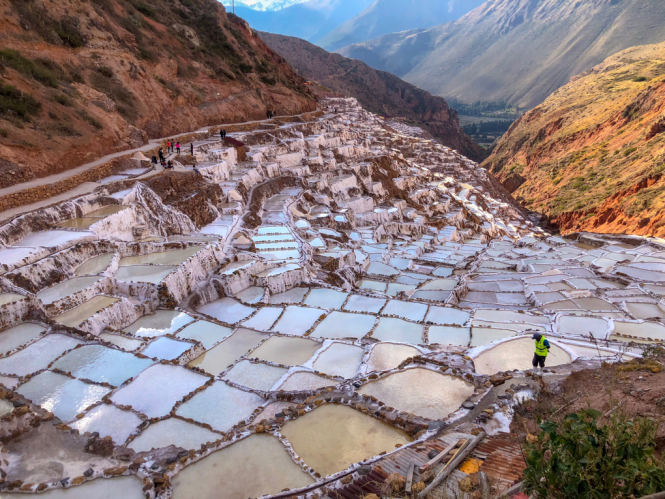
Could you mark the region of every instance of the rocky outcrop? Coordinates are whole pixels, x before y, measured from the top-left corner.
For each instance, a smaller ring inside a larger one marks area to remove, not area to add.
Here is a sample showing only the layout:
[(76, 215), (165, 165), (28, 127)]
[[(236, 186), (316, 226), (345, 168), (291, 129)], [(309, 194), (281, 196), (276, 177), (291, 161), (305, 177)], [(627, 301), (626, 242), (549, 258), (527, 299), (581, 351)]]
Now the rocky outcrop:
[(665, 150), (665, 84), (662, 79), (665, 72), (665, 44), (632, 48), (613, 56), (598, 66), (576, 78), (514, 124), (501, 140), (483, 165), (498, 177), (505, 187), (528, 208), (543, 214), (562, 231), (626, 232), (662, 237), (665, 233), (665, 220), (662, 209), (665, 204), (665, 185), (662, 175)]

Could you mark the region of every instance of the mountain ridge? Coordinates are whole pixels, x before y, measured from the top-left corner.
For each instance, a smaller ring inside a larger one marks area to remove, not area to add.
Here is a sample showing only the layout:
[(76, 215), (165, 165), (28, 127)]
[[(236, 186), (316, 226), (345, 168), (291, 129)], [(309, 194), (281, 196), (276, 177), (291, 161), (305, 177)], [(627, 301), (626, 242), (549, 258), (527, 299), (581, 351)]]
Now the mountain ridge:
[(656, 0), (591, 0), (585, 3), (574, 0), (490, 0), (456, 21), (431, 28), (389, 34), (373, 40), (344, 47), (338, 51), (344, 56), (362, 60), (375, 68), (388, 71), (434, 94), (470, 103), (482, 100), (509, 103), (527, 110), (543, 101), (552, 91), (566, 84), (571, 77), (596, 65), (612, 54), (632, 46), (665, 41), (665, 4)]
[(356, 98), (369, 111), (382, 115), (398, 116), (406, 119), (429, 132), (447, 146), (474, 160), (483, 160), (485, 151), (468, 137), (459, 126), (457, 112), (449, 107), (444, 98), (433, 96), (427, 92), (401, 80), (392, 74), (376, 70), (362, 62), (345, 58), (338, 54), (328, 52), (321, 48), (306, 41), (297, 38), (260, 32), (259, 34), (270, 47), (285, 58), (301, 75), (339, 93)]
[(612, 56), (596, 67), (571, 79), (570, 83), (553, 93), (546, 101), (520, 118), (500, 140), (490, 156), (483, 164), (529, 209), (541, 213), (564, 233), (576, 231), (624, 232), (661, 237), (665, 236), (665, 43), (631, 48)]

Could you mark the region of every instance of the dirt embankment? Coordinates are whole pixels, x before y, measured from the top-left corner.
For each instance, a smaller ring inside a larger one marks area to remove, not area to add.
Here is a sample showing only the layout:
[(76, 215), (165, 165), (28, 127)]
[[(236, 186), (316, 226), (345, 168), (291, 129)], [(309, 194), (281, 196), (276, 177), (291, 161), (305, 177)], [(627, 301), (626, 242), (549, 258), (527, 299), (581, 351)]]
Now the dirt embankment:
[(80, 166), (106, 154), (142, 145), (149, 139), (195, 130), (207, 125), (263, 119), (268, 109), (287, 116), (316, 109), (314, 97), (288, 63), (264, 44), (241, 19), (228, 13), (216, 0), (72, 0), (68, 2), (51, 2), (43, 0), (0, 0), (0, 20), (3, 30), (0, 52), (0, 165), (1, 188)]
[(665, 234), (665, 126), (665, 44), (632, 48), (610, 58), (592, 70), (576, 78), (514, 124), (483, 165), (496, 175), (507, 189), (528, 208), (544, 214), (551, 223), (565, 233), (576, 231), (623, 232), (661, 237)]

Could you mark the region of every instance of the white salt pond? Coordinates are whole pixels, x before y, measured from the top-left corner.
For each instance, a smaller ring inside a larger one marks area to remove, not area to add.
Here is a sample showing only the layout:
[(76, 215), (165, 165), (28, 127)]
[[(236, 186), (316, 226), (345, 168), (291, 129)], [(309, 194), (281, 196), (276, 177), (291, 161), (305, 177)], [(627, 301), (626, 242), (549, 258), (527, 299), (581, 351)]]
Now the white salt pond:
[(45, 371), (32, 378), (26, 383), (20, 386), (16, 391), (35, 404), (39, 405), (44, 409), (51, 412), (64, 421), (72, 420), (89, 406), (101, 400), (103, 396), (109, 393), (112, 389), (96, 385), (90, 384), (49, 371)]
[(321, 322), (312, 333), (312, 337), (333, 339), (338, 338), (353, 338), (360, 339), (369, 333), (374, 326), (376, 319), (373, 315), (349, 313), (334, 311)]
[(141, 337), (146, 337), (161, 336), (174, 333), (179, 329), (196, 320), (183, 312), (175, 310), (157, 310), (154, 314), (141, 317), (135, 322), (129, 326), (125, 327), (122, 331)]
[(225, 297), (202, 306), (197, 309), (200, 313), (208, 315), (228, 324), (234, 324), (245, 319), (254, 313), (256, 309), (246, 306), (231, 298)]
[(46, 368), (58, 357), (64, 352), (73, 348), (82, 343), (81, 341), (65, 335), (57, 334), (50, 334), (34, 342), (25, 348), (7, 357), (0, 358), (0, 373), (19, 376), (24, 376)]
[(247, 356), (282, 365), (294, 366), (303, 364), (312, 357), (317, 350), (321, 347), (321, 343), (307, 339), (295, 337), (287, 337), (273, 336)]
[(330, 289), (320, 288), (316, 288), (311, 290), (304, 303), (307, 306), (339, 310), (347, 299), (348, 293), (338, 291)]
[(23, 323), (0, 332), (0, 354), (5, 354), (31, 341), (40, 336), (40, 334), (46, 331), (46, 327), (33, 323)]
[(384, 403), (401, 411), (408, 412), (434, 420), (445, 419), (450, 414), (458, 410), (462, 403), (474, 393), (475, 387), (462, 379), (421, 368), (414, 368), (399, 372), (369, 383), (358, 389), (359, 393), (374, 396)]
[(362, 312), (378, 314), (388, 300), (385, 299), (368, 297), (361, 295), (351, 295), (344, 306), (343, 309), (350, 312)]
[(288, 306), (277, 323), (272, 328), (273, 331), (288, 335), (301, 336), (305, 334), (326, 312), (320, 309), (295, 306)]
[(483, 346), (509, 337), (516, 336), (517, 332), (510, 330), (503, 329), (485, 328), (473, 327), (471, 330), (471, 337), (470, 346), (473, 347)]
[(294, 450), (309, 466), (322, 475), (330, 475), (343, 470), (355, 463), (380, 454), (394, 450), (397, 445), (405, 445), (412, 439), (404, 432), (381, 421), (344, 405), (329, 404), (321, 406), (313, 411), (293, 421), (288, 421), (282, 428), (281, 433), (291, 444)]
[(255, 390), (270, 391), (277, 381), (283, 377), (287, 373), (287, 369), (266, 364), (260, 363), (254, 363), (244, 360), (235, 365), (223, 378), (237, 384)]
[(665, 318), (665, 313), (657, 304), (645, 303), (627, 302), (626, 307), (629, 313), (636, 319)]
[(288, 376), (288, 377), (278, 388), (279, 390), (290, 391), (303, 391), (316, 390), (324, 387), (337, 385), (339, 382), (325, 378), (309, 372), (297, 372)]
[(167, 337), (160, 337), (149, 344), (141, 353), (146, 356), (152, 358), (156, 358), (160, 360), (173, 360), (179, 357), (194, 346), (192, 343), (177, 340)]
[(254, 304), (260, 302), (264, 296), (265, 292), (265, 288), (260, 287), (252, 286), (236, 294), (235, 297), (242, 302), (250, 304)]
[(120, 389), (111, 396), (111, 400), (117, 404), (130, 406), (149, 417), (161, 417), (167, 415), (171, 410), (176, 402), (208, 381), (207, 377), (190, 371), (180, 366), (157, 364), (144, 371), (130, 383)]
[[(141, 480), (134, 476), (122, 476), (109, 479), (97, 479), (78, 486), (73, 486), (66, 489), (62, 488), (46, 491), (39, 494), (39, 498), (44, 497), (48, 499), (116, 499), (120, 498), (127, 499), (144, 499), (142, 488), (143, 484)], [(17, 497), (17, 493), (0, 493), (0, 499), (11, 499)]]
[(119, 281), (124, 282), (143, 282), (157, 284), (160, 282), (176, 268), (176, 266), (162, 265), (135, 265), (131, 266), (127, 266), (119, 267), (114, 277)]
[(192, 246), (187, 248), (181, 249), (129, 257), (124, 257), (120, 259), (119, 266), (131, 266), (151, 264), (168, 265), (179, 265), (202, 249), (202, 246)]
[(63, 298), (81, 291), (91, 286), (102, 279), (102, 277), (79, 277), (77, 278), (69, 279), (49, 288), (43, 290), (37, 293), (37, 297), (46, 305), (53, 303)]
[(198, 422), (208, 424), (217, 431), (226, 431), (241, 421), (250, 417), (255, 409), (264, 403), (264, 399), (255, 394), (232, 387), (223, 382), (219, 381), (208, 387), (180, 406), (176, 412), (179, 417), (190, 418)]
[(373, 346), (368, 362), (366, 370), (368, 372), (389, 370), (397, 367), (407, 358), (421, 355), (420, 351), (413, 347), (405, 345), (400, 345), (389, 343), (380, 343)]
[(138, 453), (143, 452), (148, 452), (152, 450), (170, 446), (171, 445), (188, 450), (198, 450), (202, 444), (209, 442), (214, 442), (220, 438), (220, 434), (211, 431), (196, 425), (184, 421), (178, 418), (173, 417), (154, 423), (148, 426), (142, 433), (126, 445), (133, 450)]
[(233, 330), (227, 327), (210, 322), (201, 320), (191, 323), (179, 332), (177, 334), (178, 338), (194, 340), (202, 343), (202, 344), (205, 349), (209, 349), (232, 334)]
[[(494, 347), (484, 351), (474, 358), (474, 362), (477, 373), (482, 374), (492, 375), (498, 372), (514, 370), (527, 370), (532, 369), (532, 361), (534, 353), (535, 341), (531, 339), (531, 335), (502, 343)], [(565, 351), (550, 341), (551, 347), (550, 352), (547, 358), (545, 368), (571, 363), (571, 356)]]
[(609, 330), (609, 325), (607, 321), (603, 319), (593, 317), (573, 316), (564, 315), (560, 317), (558, 332), (565, 335), (592, 336), (597, 339), (605, 339)]
[(456, 345), (464, 347), (468, 346), (470, 339), (470, 328), (466, 327), (442, 326), (430, 326), (428, 330), (428, 339), (430, 344), (452, 345)]
[(424, 343), (424, 326), (399, 319), (382, 317), (371, 336), (381, 341), (389, 341), (405, 343), (418, 344)]
[(270, 330), (282, 313), (284, 309), (283, 308), (263, 307), (253, 316), (241, 324), (248, 328), (262, 331), (266, 331)]
[(53, 320), (69, 327), (75, 327), (86, 321), (103, 309), (120, 301), (119, 298), (98, 295), (85, 302), (79, 306), (72, 309), (62, 314), (53, 317)]
[(318, 356), (313, 364), (313, 368), (318, 371), (333, 376), (338, 376), (349, 379), (355, 376), (362, 361), (364, 354), (364, 349), (356, 346), (336, 342), (332, 344), (322, 352)]
[(73, 350), (55, 362), (52, 367), (69, 373), (78, 378), (82, 378), (101, 383), (106, 382), (114, 386), (118, 386), (131, 377), (135, 376), (153, 364), (152, 360), (140, 358), (132, 354), (99, 345), (86, 345)]
[(225, 370), (238, 359), (246, 354), (262, 341), (268, 337), (266, 334), (244, 328), (240, 328), (233, 334), (216, 346), (189, 363), (193, 367), (198, 367), (213, 375), (217, 375)]
[(99, 274), (100, 273), (107, 269), (115, 255), (114, 253), (107, 253), (87, 260), (75, 269), (74, 274), (78, 276), (91, 275)]
[(143, 344), (140, 340), (121, 335), (108, 333), (100, 333), (99, 338), (117, 346), (124, 350), (129, 351), (134, 351), (139, 348)]
[(123, 411), (110, 404), (102, 404), (92, 409), (82, 418), (75, 421), (68, 425), (82, 433), (91, 433), (98, 432), (101, 438), (110, 436), (116, 444), (122, 445), (142, 421), (140, 418), (130, 411)]
[(305, 296), (309, 290), (309, 288), (303, 288), (297, 287), (284, 292), (272, 295), (269, 300), (269, 304), (297, 304), (302, 302)]
[[(278, 439), (267, 434), (255, 434), (215, 453), (198, 462), (187, 467), (173, 478), (173, 499), (186, 499), (194, 497), (198, 499), (218, 499), (222, 490), (225, 499), (245, 499), (249, 497), (255, 498), (268, 494), (276, 494), (285, 489), (298, 489), (314, 483), (314, 479), (303, 471), (292, 459)], [(241, 477), (250, 469), (260, 469), (259, 473), (253, 474), (251, 479), (229, 479), (229, 477)]]
[(390, 300), (381, 312), (382, 315), (392, 315), (414, 321), (421, 321), (423, 320), (428, 309), (427, 305), (396, 300)]
[(427, 314), (425, 318), (425, 322), (429, 322), (438, 325), (455, 325), (462, 326), (466, 324), (470, 318), (470, 314), (468, 312), (453, 308), (433, 306), (430, 306)]
[(97, 236), (94, 232), (86, 231), (48, 230), (50, 231), (36, 232), (30, 233), (18, 243), (13, 246), (26, 247), (57, 247), (85, 238), (97, 238)]
[(615, 321), (614, 324), (614, 333), (617, 334), (646, 339), (651, 339), (659, 341), (665, 341), (665, 326), (659, 323), (649, 322), (635, 323), (631, 322)]

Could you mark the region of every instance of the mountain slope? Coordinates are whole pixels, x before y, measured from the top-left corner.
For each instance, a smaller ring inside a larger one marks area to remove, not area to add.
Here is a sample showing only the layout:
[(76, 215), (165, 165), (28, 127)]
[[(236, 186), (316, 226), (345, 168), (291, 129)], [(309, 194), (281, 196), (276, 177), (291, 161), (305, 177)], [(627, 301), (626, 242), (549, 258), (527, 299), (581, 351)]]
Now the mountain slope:
[(236, 7), (236, 14), (246, 20), (253, 29), (302, 38), (313, 42), (317, 41), (338, 26), (364, 10), (374, 0), (308, 0), (307, 2), (301, 3), (276, 11), (259, 11), (244, 7)]
[(420, 28), (426, 28), (456, 20), (482, 4), (486, 0), (377, 0), (362, 12), (339, 26), (319, 41), (319, 45), (331, 52), (348, 45), (372, 39), (390, 33)]
[(336, 92), (356, 98), (366, 109), (377, 114), (403, 117), (426, 129), (446, 145), (475, 160), (481, 160), (484, 156), (484, 150), (469, 138), (460, 128), (456, 111), (450, 108), (444, 100), (403, 81), (391, 74), (373, 69), (362, 62), (345, 58), (338, 54), (330, 53), (301, 39), (266, 33), (259, 34), (271, 48), (281, 55), (302, 75)]
[(267, 109), (290, 114), (316, 108), (315, 100), (300, 77), (276, 54), (251, 32), (240, 18), (227, 13), (216, 0), (73, 0), (66, 2), (44, 2), (33, 0), (1, 0), (0, 19), (4, 29), (0, 57), (0, 186), (5, 187), (79, 166), (107, 154), (144, 144), (148, 139), (195, 130), (207, 125), (263, 118)]
[(483, 165), (498, 177), (528, 208), (544, 213), (565, 232), (583, 230), (602, 232), (627, 232), (665, 237), (665, 43), (632, 48), (613, 56), (557, 91), (542, 104), (526, 114), (512, 126)]
[(616, 52), (634, 46), (665, 41), (665, 2), (657, 0), (490, 0), (457, 21), (425, 30), (395, 33), (370, 41), (345, 47), (338, 52), (348, 57), (359, 59), (378, 69), (386, 70), (434, 94), (471, 103), (479, 100), (509, 103), (524, 108), (530, 108), (540, 103), (552, 92), (566, 83), (573, 76), (589, 69)]

